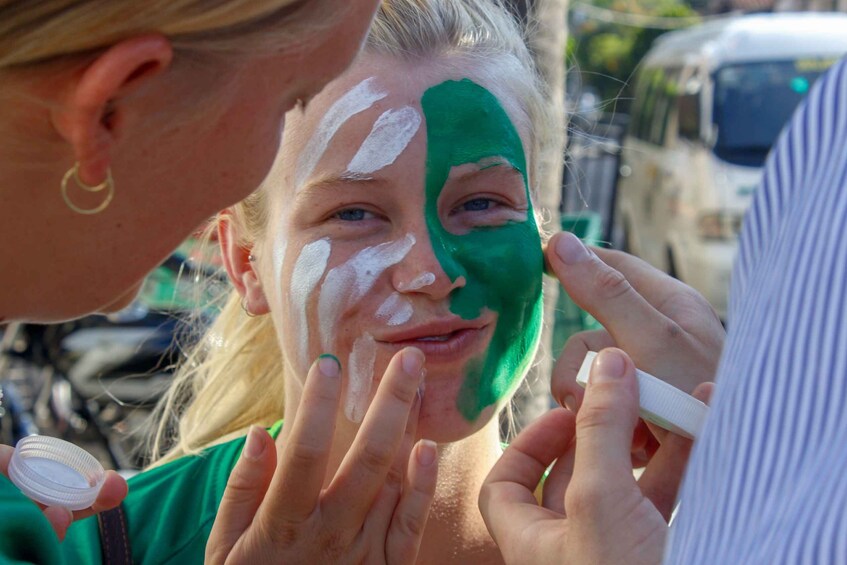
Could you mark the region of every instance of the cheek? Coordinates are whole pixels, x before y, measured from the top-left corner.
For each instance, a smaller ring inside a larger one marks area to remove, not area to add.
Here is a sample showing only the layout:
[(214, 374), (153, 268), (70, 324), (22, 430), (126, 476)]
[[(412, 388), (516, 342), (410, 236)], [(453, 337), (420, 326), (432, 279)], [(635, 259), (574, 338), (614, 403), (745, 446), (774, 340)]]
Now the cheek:
[(496, 311), (502, 315), (508, 312), (525, 309), (539, 298), (543, 262), (540, 239), (533, 223), (527, 222), (491, 230), (476, 231), (464, 236), (452, 237), (446, 248), (453, 248), (449, 255), (451, 261), (458, 267), (457, 274), (465, 274), (469, 284), (454, 295), (452, 302), (453, 311), (466, 313), (462, 317), (475, 316), (478, 309), (487, 308)]

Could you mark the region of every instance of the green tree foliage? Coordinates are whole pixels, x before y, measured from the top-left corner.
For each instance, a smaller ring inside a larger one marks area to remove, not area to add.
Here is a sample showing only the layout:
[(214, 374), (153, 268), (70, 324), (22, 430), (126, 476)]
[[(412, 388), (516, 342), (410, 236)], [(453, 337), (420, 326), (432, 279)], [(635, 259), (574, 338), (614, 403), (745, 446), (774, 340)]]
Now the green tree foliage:
[[(668, 30), (655, 27), (642, 27), (632, 24), (653, 18), (662, 24), (672, 23), (668, 18), (684, 18), (683, 25), (691, 23), (697, 13), (683, 0), (593, 0), (590, 5), (607, 10), (610, 16), (621, 15), (620, 18), (609, 18), (630, 22), (626, 24), (601, 21), (592, 13), (579, 8), (585, 4), (572, 1), (570, 19), (571, 32), (567, 48), (567, 59), (573, 71), (569, 76), (575, 88), (593, 87), (598, 93), (605, 108), (610, 112), (613, 106), (617, 112), (627, 112), (632, 94), (631, 89), (632, 78), (639, 62), (649, 49), (654, 40)], [(627, 19), (626, 15), (643, 16), (648, 18)]]

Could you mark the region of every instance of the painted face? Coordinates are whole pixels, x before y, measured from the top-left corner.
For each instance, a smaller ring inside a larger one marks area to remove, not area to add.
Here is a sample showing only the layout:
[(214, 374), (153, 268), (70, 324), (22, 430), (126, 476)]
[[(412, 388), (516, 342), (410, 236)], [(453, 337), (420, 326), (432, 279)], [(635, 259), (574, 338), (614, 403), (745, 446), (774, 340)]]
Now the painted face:
[(348, 421), (359, 422), (392, 355), (407, 345), (420, 348), (427, 357), (426, 392), (420, 420), (428, 437), (441, 438), (482, 426), (484, 410), (501, 406), (523, 377), (536, 351), (541, 322), (541, 247), (527, 188), (526, 161), (521, 137), (497, 97), (479, 83), (437, 71), (408, 80), (408, 74), (361, 63), (312, 102), (306, 112), (290, 117), (282, 151), (269, 181), (280, 185), (272, 190), (272, 218), (267, 245), (273, 250), (272, 279), (263, 286), (274, 289), (275, 319), (286, 358), (302, 380), (316, 355), (330, 352), (341, 358), (346, 378), (344, 411)]
[[(463, 386), (457, 400), (457, 407), (466, 419), (475, 420), (483, 409), (499, 402), (509, 394), (526, 373), (536, 349), (540, 333), (542, 312), (541, 275), (543, 264), (539, 234), (534, 218), (527, 184), (526, 161), (521, 140), (513, 124), (495, 96), (478, 84), (466, 79), (461, 81), (447, 81), (429, 89), (423, 94), (422, 105), (427, 124), (426, 220), (435, 253), (446, 273), (453, 279), (465, 277), (469, 284), (453, 292), (450, 302), (450, 310), (464, 319), (474, 319), (485, 309), (497, 312), (498, 320), (491, 343), (483, 357), (476, 358), (467, 365)], [(521, 175), (528, 209), (523, 221), (508, 221), (500, 225), (480, 225), (461, 233), (453, 233), (440, 221), (439, 200), (452, 169), (469, 163), (510, 166)]]

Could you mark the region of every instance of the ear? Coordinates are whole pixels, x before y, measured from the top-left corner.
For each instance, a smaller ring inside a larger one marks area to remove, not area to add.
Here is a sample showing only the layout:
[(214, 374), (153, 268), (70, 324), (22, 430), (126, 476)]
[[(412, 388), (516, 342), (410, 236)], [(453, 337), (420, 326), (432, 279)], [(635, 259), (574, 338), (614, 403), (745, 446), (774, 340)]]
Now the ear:
[(263, 315), (271, 311), (259, 278), (255, 270), (256, 266), (255, 261), (248, 260), (252, 250), (239, 244), (237, 234), (228, 214), (225, 210), (221, 213), (218, 225), (218, 236), (224, 264), (231, 282), (244, 300), (244, 306), (251, 315)]
[(55, 130), (72, 146), (75, 159), (79, 164), (79, 178), (87, 184), (99, 184), (105, 177), (111, 162), (111, 150), (120, 132), (120, 127), (125, 111), (126, 97), (143, 86), (150, 84), (152, 78), (169, 68), (173, 57), (172, 47), (168, 39), (161, 35), (145, 35), (126, 39), (110, 47), (79, 73), (72, 77), (60, 104), (55, 107), (51, 116)]

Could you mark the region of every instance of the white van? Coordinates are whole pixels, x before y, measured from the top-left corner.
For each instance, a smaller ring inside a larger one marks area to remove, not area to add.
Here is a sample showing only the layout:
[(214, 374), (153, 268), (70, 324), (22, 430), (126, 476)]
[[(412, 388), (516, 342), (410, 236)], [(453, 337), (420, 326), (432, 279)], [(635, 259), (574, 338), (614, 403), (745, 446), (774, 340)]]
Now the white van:
[(773, 143), (812, 83), (847, 50), (847, 14), (825, 13), (782, 13), (734, 17), (667, 34), (658, 39), (642, 62), (638, 74), (628, 133), (623, 142), (619, 182), (616, 197), (616, 218), (625, 248), (699, 290), (725, 320), (729, 280), (742, 218), (761, 176), (762, 165)]

